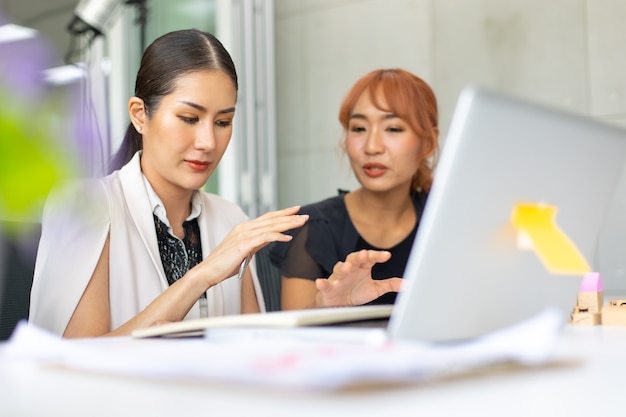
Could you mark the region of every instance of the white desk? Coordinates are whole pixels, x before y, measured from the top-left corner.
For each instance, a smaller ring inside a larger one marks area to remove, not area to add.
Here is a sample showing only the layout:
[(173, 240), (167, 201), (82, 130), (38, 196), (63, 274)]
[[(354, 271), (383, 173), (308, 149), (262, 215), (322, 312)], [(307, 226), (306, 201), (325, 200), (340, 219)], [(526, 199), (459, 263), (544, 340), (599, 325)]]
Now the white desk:
[(214, 383), (203, 383), (133, 379), (14, 364), (0, 365), (0, 415), (5, 416), (115, 416), (129, 415), (157, 417), (162, 416), (207, 416), (212, 415), (237, 416), (393, 416), (448, 416), (452, 415), (509, 416), (622, 416), (626, 407), (626, 327), (597, 327), (567, 327), (561, 349), (565, 358), (578, 357), (584, 360), (553, 364), (546, 368), (496, 371), (425, 384), (390, 386), (325, 393), (315, 392), (265, 390), (258, 388), (232, 386)]

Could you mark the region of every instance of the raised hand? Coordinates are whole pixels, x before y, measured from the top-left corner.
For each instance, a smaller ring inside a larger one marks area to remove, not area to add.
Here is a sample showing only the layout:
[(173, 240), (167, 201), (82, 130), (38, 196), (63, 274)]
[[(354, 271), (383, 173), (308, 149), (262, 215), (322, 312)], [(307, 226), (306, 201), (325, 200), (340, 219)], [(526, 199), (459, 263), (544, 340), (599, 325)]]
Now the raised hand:
[(391, 253), (386, 251), (362, 250), (348, 255), (344, 262), (339, 262), (334, 266), (333, 271), (328, 279), (319, 278), (314, 282), (318, 291), (316, 298), (316, 305), (323, 307), (362, 305), (375, 299), (386, 293), (399, 291), (402, 282), (401, 278), (396, 277), (380, 280), (372, 280), (371, 271), (374, 264), (385, 262), (390, 259)]
[(275, 241), (287, 242), (293, 237), (282, 232), (302, 226), (308, 219), (309, 215), (298, 215), (299, 205), (284, 209), (267, 213), (259, 217), (237, 225), (211, 253), (208, 257), (195, 267), (200, 268), (209, 281), (207, 286), (212, 286), (237, 273), (243, 259), (257, 251), (269, 243)]

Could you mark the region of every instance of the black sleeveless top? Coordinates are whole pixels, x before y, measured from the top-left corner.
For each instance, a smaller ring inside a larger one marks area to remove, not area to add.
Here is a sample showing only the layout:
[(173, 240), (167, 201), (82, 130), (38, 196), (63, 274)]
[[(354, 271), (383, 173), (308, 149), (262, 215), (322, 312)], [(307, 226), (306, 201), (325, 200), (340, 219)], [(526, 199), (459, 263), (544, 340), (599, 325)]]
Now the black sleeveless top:
[[(295, 237), (289, 242), (273, 242), (269, 249), (272, 262), (280, 269), (283, 276), (313, 279), (329, 277), (336, 262), (345, 260), (348, 254), (362, 249), (385, 250), (391, 252), (391, 260), (374, 265), (372, 272), (373, 279), (383, 279), (393, 277), (402, 277), (406, 266), (426, 200), (428, 194), (421, 192), (412, 195), (417, 218), (416, 225), (406, 238), (392, 248), (378, 248), (371, 245), (359, 235), (348, 214), (344, 200), (345, 191), (339, 195), (301, 208), (300, 213), (310, 215), (309, 220), (303, 227), (286, 232)], [(394, 304), (397, 293), (387, 293), (369, 304)]]

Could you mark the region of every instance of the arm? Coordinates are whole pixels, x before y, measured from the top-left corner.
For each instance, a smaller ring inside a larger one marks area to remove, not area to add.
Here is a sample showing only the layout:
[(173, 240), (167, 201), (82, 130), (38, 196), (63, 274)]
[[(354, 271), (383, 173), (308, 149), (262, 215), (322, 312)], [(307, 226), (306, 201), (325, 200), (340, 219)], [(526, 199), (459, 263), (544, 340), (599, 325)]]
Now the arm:
[(85, 337), (126, 335), (136, 328), (147, 327), (156, 323), (176, 321), (182, 320), (197, 300), (206, 289), (198, 278), (198, 274), (190, 271), (171, 286), (140, 313), (120, 327), (110, 332), (109, 275), (108, 265), (109, 249), (109, 239), (108, 237), (95, 270), (64, 332), (64, 337)]
[(109, 283), (108, 281), (109, 271), (108, 264), (110, 239), (108, 235), (105, 244), (95, 269), (89, 282), (77, 306), (72, 315), (63, 335), (65, 337), (86, 337), (100, 335), (108, 332), (110, 327)]
[[(182, 320), (197, 300), (207, 289), (236, 274), (241, 262), (249, 253), (253, 253), (271, 241), (289, 241), (292, 237), (282, 233), (283, 231), (302, 226), (309, 216), (296, 215), (300, 207), (293, 207), (286, 209), (268, 213), (256, 219), (237, 225), (211, 253), (211, 254), (168, 288), (142, 311), (117, 329), (110, 330), (110, 311), (108, 287), (108, 260), (109, 246), (108, 239), (101, 254), (100, 259), (64, 333), (68, 337), (88, 337), (106, 335), (128, 335), (133, 329), (147, 327), (156, 323)], [(247, 270), (242, 283), (242, 312), (260, 311), (254, 293), (251, 274)]]
[(105, 335), (111, 336), (128, 334), (134, 328), (146, 327), (156, 322), (181, 320), (187, 313), (203, 292), (201, 285), (192, 286), (193, 279), (189, 277), (185, 280), (181, 279), (170, 287), (159, 297), (144, 310), (132, 319), (117, 329), (110, 331), (109, 277), (108, 261), (109, 255), (109, 237), (106, 242), (95, 270), (72, 316), (64, 333), (64, 337), (91, 337)]
[(296, 310), (320, 307), (315, 305), (318, 292), (314, 280), (304, 278), (288, 277), (281, 277), (281, 310)]
[(369, 302), (388, 292), (399, 291), (402, 282), (401, 278), (395, 277), (382, 280), (373, 280), (371, 274), (371, 270), (374, 264), (384, 262), (390, 259), (391, 253), (384, 251), (363, 250), (347, 255), (345, 262), (337, 262), (332, 273), (327, 279), (319, 278), (314, 281), (309, 279), (283, 277), (282, 307), (286, 310), (312, 308), (361, 305)]

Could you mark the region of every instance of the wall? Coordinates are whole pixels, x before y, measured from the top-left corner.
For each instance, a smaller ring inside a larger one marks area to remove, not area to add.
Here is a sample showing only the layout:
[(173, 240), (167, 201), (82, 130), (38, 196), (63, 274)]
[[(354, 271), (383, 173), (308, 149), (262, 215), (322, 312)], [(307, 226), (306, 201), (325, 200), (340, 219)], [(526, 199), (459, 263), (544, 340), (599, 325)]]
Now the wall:
[[(280, 207), (311, 202), (334, 195), (337, 188), (354, 189), (357, 184), (350, 175), (347, 159), (338, 157), (337, 147), (342, 133), (336, 116), (343, 95), (356, 79), (368, 71), (380, 67), (404, 67), (425, 79), (434, 89), (439, 100), (441, 132), (444, 139), (459, 91), (467, 84), (481, 85), (610, 122), (626, 126), (626, 56), (623, 52), (626, 41), (626, 3), (621, 0), (361, 0), (275, 0), (276, 45), (278, 162), (278, 199)], [(626, 212), (626, 181), (622, 182), (617, 206), (613, 208), (600, 248), (605, 286), (626, 288), (623, 263), (626, 256), (626, 226), (621, 214)]]

